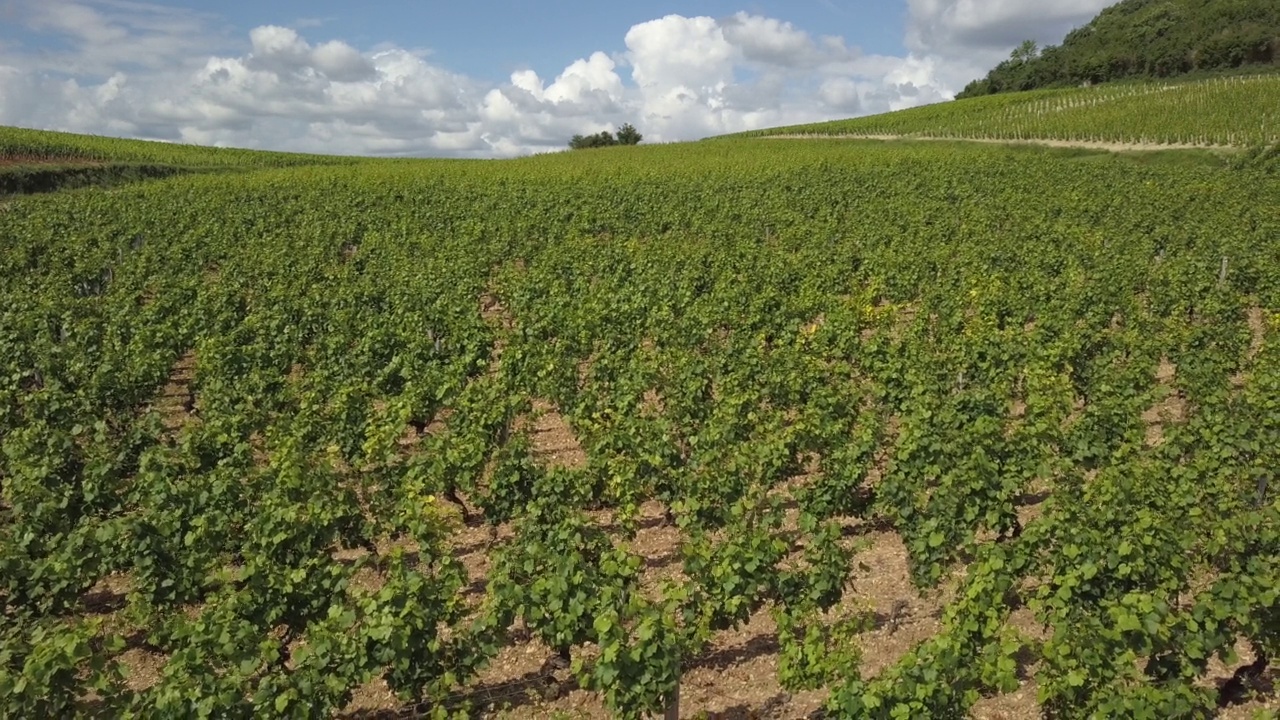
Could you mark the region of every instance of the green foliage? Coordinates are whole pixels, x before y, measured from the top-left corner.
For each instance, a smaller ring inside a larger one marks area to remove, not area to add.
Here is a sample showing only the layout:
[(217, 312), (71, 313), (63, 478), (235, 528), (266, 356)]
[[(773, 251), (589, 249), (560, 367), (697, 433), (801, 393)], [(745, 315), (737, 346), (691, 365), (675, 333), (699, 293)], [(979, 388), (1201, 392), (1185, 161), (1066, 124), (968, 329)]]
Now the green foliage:
[(125, 163), (138, 166), (229, 167), (275, 167), (326, 164), (347, 164), (360, 161), (354, 158), (237, 149), (135, 140), (8, 127), (0, 127), (0, 159), (21, 165), (70, 164)]
[(1280, 117), (1274, 110), (1280, 103), (1280, 74), (1221, 77), (1171, 83), (1121, 83), (1083, 88), (1037, 90), (978, 97), (853, 119), (748, 132), (724, 138), (786, 136), (919, 137), (933, 139), (967, 139), (1008, 141), (1049, 140), (1095, 143), (1190, 146), (1225, 146), (1246, 147), (1272, 145), (1280, 140)]
[(628, 122), (618, 128), (616, 135), (617, 142), (621, 145), (636, 145), (640, 143), (643, 137), (635, 127)]
[(642, 139), (642, 135), (629, 123), (618, 128), (616, 136), (612, 133), (607, 131), (589, 135), (573, 135), (568, 146), (572, 149), (586, 149), (624, 145), (637, 145)]
[(1131, 78), (1169, 78), (1193, 72), (1280, 64), (1280, 8), (1265, 0), (1124, 0), (1103, 10), (1093, 21), (1070, 32), (1060, 46), (1048, 46), (1040, 52), (1030, 40), (1014, 51), (1010, 59), (996, 66), (987, 76), (968, 85), (956, 98), (1083, 84), (1095, 84)]
[[(1219, 701), (1207, 680), (1209, 661), (1245, 643), (1264, 661), (1279, 654), (1280, 516), (1272, 474), (1280, 458), (1280, 282), (1274, 178), (1258, 172), (1079, 161), (974, 146), (754, 142), (648, 147), (607, 158), (578, 152), (499, 163), (382, 163), (182, 177), (120, 189), (15, 198), (0, 211), (0, 646), (0, 716), (293, 717), (340, 714), (360, 687), (376, 679), (430, 713), (469, 712), (452, 702), (523, 629), (570, 662), (567, 669), (619, 718), (658, 712), (719, 633), (770, 613), (777, 623), (779, 681), (790, 690), (825, 689), (830, 712), (843, 717), (964, 717), (981, 697), (1012, 691), (1032, 672), (1043, 709), (1060, 717), (1197, 716)], [(872, 571), (854, 559), (868, 527), (902, 538), (910, 579), (922, 595), (947, 590), (939, 630), (872, 679), (858, 661), (878, 619), (847, 600)], [(552, 412), (573, 432), (586, 460), (565, 468), (541, 444)], [(134, 649), (160, 659), (153, 685), (126, 681)], [(679, 537), (669, 557), (641, 557), (645, 532)], [(89, 600), (97, 585), (123, 588), (108, 617)], [(461, 503), (487, 541), (458, 532)], [(1045, 628), (1036, 638), (1014, 631), (1013, 615)], [(485, 555), (483, 583), (457, 558)]]
[(111, 164), (95, 166), (64, 166), (54, 165), (9, 167), (0, 171), (0, 196), (46, 192), (90, 186), (111, 186), (151, 179), (160, 179), (192, 171), (184, 168), (161, 165), (133, 165)]

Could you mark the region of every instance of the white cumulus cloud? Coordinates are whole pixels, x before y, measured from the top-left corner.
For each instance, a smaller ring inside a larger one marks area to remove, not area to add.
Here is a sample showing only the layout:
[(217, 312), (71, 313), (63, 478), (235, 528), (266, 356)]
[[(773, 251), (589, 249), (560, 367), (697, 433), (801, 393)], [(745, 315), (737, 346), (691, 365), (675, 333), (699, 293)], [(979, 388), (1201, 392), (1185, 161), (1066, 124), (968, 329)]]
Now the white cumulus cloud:
[(603, 131), (631, 121), (652, 141), (673, 141), (756, 128), (873, 113), (945, 100), (1025, 36), (1054, 42), (1072, 25), (1088, 19), (1106, 0), (909, 0), (904, 56), (867, 55), (838, 36), (812, 34), (784, 20), (743, 12), (722, 18), (670, 15), (635, 25), (620, 39), (600, 38), (607, 50), (584, 48), (584, 55), (551, 78), (528, 68), (512, 73), (506, 83), (483, 82), (440, 66), (425, 52), (385, 45), (361, 48), (338, 39), (316, 44), (304, 35), (313, 22), (299, 21), (293, 27), (262, 25), (237, 38), (224, 32), (216, 17), (135, 0), (16, 0), (16, 22), (35, 37), (55, 41), (36, 51), (33, 43), (0, 45), (0, 124), (210, 144), (317, 152), (389, 155), (508, 156), (563, 148), (571, 134)]
[(947, 58), (949, 67), (948, 82), (963, 85), (963, 78), (972, 79), (982, 76), (997, 62), (1006, 58), (1011, 48), (1029, 38), (1042, 44), (1056, 44), (1072, 29), (1086, 23), (1117, 0), (907, 0), (908, 14), (905, 45), (911, 52)]

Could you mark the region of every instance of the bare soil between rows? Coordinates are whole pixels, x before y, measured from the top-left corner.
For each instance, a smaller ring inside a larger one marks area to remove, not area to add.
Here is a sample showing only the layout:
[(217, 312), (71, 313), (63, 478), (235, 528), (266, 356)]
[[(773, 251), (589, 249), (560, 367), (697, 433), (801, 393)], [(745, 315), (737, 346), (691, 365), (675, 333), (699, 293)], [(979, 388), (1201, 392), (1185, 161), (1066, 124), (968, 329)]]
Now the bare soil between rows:
[[(874, 678), (942, 629), (941, 618), (967, 570), (959, 566), (934, 589), (922, 593), (910, 583), (908, 552), (900, 533), (865, 520), (848, 520), (845, 529), (846, 542), (854, 549), (852, 586), (828, 617), (865, 614), (875, 619), (871, 628), (858, 636), (863, 677)], [(828, 690), (794, 693), (785, 691), (777, 680), (779, 649), (776, 624), (767, 606), (739, 627), (719, 633), (703, 654), (690, 660), (681, 678), (680, 716), (721, 720), (789, 720), (819, 716)], [(503, 649), (474, 683), (457, 694), (457, 700), (472, 702), (480, 717), (609, 719), (610, 714), (598, 694), (578, 689), (565, 672), (547, 672), (552, 651), (538, 640), (526, 637)], [(680, 579), (682, 532), (663, 522), (667, 508), (652, 500), (641, 508), (640, 531), (628, 549), (646, 559), (642, 586), (651, 588), (661, 581)], [(588, 459), (570, 425), (550, 402), (535, 400), (531, 437), (534, 456), (541, 465), (571, 468), (583, 467)], [(969, 716), (983, 720), (1030, 720), (1041, 717), (1033, 656), (1026, 652), (1016, 691), (980, 699)], [(489, 568), (489, 530), (477, 524), (463, 529), (453, 540), (455, 551), (469, 571), (470, 592), (483, 593)], [(382, 680), (360, 689), (344, 718), (414, 718), (416, 709), (398, 702)], [(1185, 400), (1170, 391), (1143, 415), (1148, 428), (1147, 444), (1160, 445), (1165, 425), (1185, 421)], [(1260, 710), (1280, 708), (1271, 671), (1269, 694), (1222, 710), (1217, 717), (1227, 720), (1244, 720)], [(1014, 610), (1006, 623), (1030, 642), (1043, 642), (1048, 632), (1025, 607)], [(1050, 490), (1038, 488), (1020, 501), (1019, 520), (1025, 525), (1040, 515)], [(1250, 356), (1260, 347), (1265, 329), (1259, 308), (1251, 308), (1247, 317), (1252, 336)], [(1214, 659), (1203, 681), (1212, 685), (1224, 684), (1236, 670)], [(1169, 391), (1178, 369), (1163, 357), (1154, 375), (1157, 385)], [(510, 322), (500, 304), (489, 298), (485, 317), (493, 322)], [(1237, 648), (1243, 666), (1254, 659), (1250, 649), (1242, 642)], [(498, 535), (509, 538), (509, 528), (501, 528)], [(794, 512), (785, 526), (794, 530)]]
[[(828, 617), (863, 615), (875, 620), (859, 637), (862, 675), (873, 678), (941, 630), (941, 616), (967, 571), (959, 566), (934, 589), (922, 593), (910, 583), (907, 549), (899, 532), (865, 520), (846, 521), (845, 540), (855, 553), (851, 588)], [(824, 690), (791, 694), (783, 690), (777, 678), (779, 652), (777, 628), (767, 606), (740, 627), (719, 633), (704, 653), (688, 662), (681, 679), (681, 717), (742, 720), (772, 718), (787, 720), (817, 716), (828, 693)], [(476, 718), (610, 718), (601, 697), (577, 687), (566, 671), (548, 664), (554, 652), (516, 627), (512, 640), (475, 679), (456, 692), (450, 702), (470, 707)], [(652, 500), (641, 507), (640, 530), (627, 549), (645, 559), (644, 588), (681, 577), (682, 532), (663, 521), (668, 508)], [(532, 416), (524, 420), (536, 461), (548, 467), (581, 468), (588, 458), (568, 422), (551, 402), (534, 400)], [(501, 526), (494, 535), (482, 522), (461, 523), (450, 544), (469, 575), (465, 593), (477, 601), (487, 587), (493, 543), (512, 537), (511, 527)], [(194, 352), (180, 356), (155, 401), (168, 432), (175, 435), (196, 418), (193, 384), (196, 367)], [(1029, 720), (1040, 717), (1034, 658), (1027, 654), (1014, 692), (981, 699), (970, 716), (987, 720)], [(360, 687), (340, 716), (351, 720), (421, 717), (424, 708), (399, 701), (381, 679)], [(1163, 357), (1155, 374), (1156, 384), (1170, 391), (1144, 413), (1149, 446), (1162, 443), (1164, 426), (1185, 420), (1185, 402), (1171, 389), (1178, 368)], [(119, 657), (128, 672), (130, 688), (139, 692), (157, 683), (168, 657), (135, 647)], [(1277, 672), (1270, 670), (1265, 681), (1272, 686), (1268, 694), (1222, 710), (1217, 718), (1244, 720), (1260, 710), (1280, 709), (1274, 686)], [(1044, 641), (1047, 632), (1026, 607), (1013, 610), (1007, 624), (1031, 642)], [(1038, 488), (1022, 499), (1018, 517), (1024, 526), (1039, 516), (1051, 490)], [(112, 576), (94, 589), (110, 605), (117, 605), (128, 591), (128, 579)], [(1265, 325), (1260, 308), (1251, 308), (1247, 317), (1251, 333), (1250, 356), (1262, 346)], [(1215, 660), (1203, 682), (1222, 684), (1235, 670)], [(499, 302), (486, 297), (484, 314), (492, 323), (510, 322)], [(366, 569), (352, 582), (377, 585), (381, 580)], [(1248, 647), (1238, 648), (1242, 665), (1253, 660)], [(412, 453), (418, 435), (410, 430), (405, 449)], [(444, 425), (439, 417), (423, 434), (442, 431)], [(596, 519), (604, 526), (611, 522), (607, 510)], [(786, 524), (794, 530), (794, 511)]]

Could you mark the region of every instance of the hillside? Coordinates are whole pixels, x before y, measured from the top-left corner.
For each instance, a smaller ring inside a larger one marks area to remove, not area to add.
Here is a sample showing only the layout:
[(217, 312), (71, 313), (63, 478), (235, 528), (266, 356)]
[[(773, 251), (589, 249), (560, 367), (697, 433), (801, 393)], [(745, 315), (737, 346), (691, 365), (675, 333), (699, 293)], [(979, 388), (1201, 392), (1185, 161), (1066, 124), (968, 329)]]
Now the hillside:
[(1023, 45), (985, 77), (970, 84), (956, 97), (965, 98), (990, 94), (1086, 84), (1096, 84), (1134, 78), (1170, 78), (1194, 72), (1217, 71), (1252, 66), (1256, 68), (1280, 68), (1280, 4), (1272, 0), (1125, 0), (1104, 10), (1088, 24), (1069, 33), (1060, 46), (1050, 46), (1040, 50), (1032, 45)]
[(0, 126), (0, 165), (71, 164), (146, 164), (191, 167), (278, 167), (325, 164), (346, 164), (362, 160), (357, 158), (230, 148), (136, 140)]
[(0, 127), (0, 196), (39, 193), (90, 186), (114, 186), (142, 180), (159, 179), (185, 174), (245, 170), (259, 168), (345, 164), (362, 161), (357, 158), (237, 149), (134, 140), (7, 127)]
[(1174, 146), (1261, 146), (1280, 142), (1280, 75), (1226, 77), (1177, 83), (1127, 83), (1081, 88), (1043, 90), (979, 97), (852, 119), (762, 130), (721, 137), (763, 137), (793, 135), (926, 137), (956, 139), (1043, 140)]
[[(1206, 717), (1243, 720), (1280, 707), (1273, 659), (1280, 654), (1280, 501), (1266, 481), (1280, 461), (1279, 179), (1254, 174), (1143, 164), (1105, 153), (1078, 163), (1055, 151), (961, 143), (784, 142), (748, 139), (554, 154), (511, 161), (372, 161), (270, 168), (277, 155), (230, 154), (254, 169), (4, 200), (0, 216), (0, 718), (87, 717), (367, 718), (382, 717), (641, 719), (662, 711), (678, 690), (681, 717), (977, 718)], [(94, 162), (174, 161), (204, 151), (123, 143)]]

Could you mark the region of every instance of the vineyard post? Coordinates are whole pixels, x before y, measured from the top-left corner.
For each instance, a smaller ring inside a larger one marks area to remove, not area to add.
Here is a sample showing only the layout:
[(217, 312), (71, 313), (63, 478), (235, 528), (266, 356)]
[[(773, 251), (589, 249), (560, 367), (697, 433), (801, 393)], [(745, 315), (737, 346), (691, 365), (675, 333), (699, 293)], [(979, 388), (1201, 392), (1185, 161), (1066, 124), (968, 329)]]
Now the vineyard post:
[(1219, 285), (1225, 284), (1228, 271), (1228, 257), (1223, 255), (1221, 262), (1220, 270), (1218, 279)]
[(663, 720), (679, 720), (680, 715), (679, 711), (680, 699), (680, 680), (678, 676), (675, 689), (670, 699), (664, 714)]

